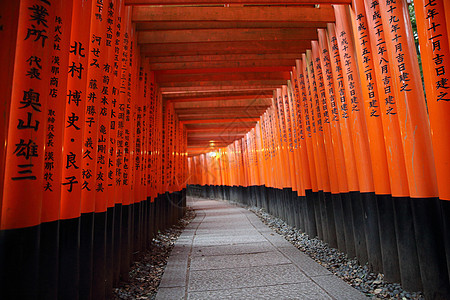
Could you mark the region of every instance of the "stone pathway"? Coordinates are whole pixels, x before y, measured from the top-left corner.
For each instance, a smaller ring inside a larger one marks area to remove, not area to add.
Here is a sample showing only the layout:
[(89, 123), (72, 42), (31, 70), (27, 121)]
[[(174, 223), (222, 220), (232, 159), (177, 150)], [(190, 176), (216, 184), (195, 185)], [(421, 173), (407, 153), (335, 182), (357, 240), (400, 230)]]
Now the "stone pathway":
[(177, 241), (167, 264), (156, 299), (320, 299), (367, 299), (364, 295), (344, 282), (304, 254), (260, 221), (258, 217), (248, 210), (224, 202), (197, 198), (188, 198), (188, 205), (195, 209), (197, 216), (185, 229)]

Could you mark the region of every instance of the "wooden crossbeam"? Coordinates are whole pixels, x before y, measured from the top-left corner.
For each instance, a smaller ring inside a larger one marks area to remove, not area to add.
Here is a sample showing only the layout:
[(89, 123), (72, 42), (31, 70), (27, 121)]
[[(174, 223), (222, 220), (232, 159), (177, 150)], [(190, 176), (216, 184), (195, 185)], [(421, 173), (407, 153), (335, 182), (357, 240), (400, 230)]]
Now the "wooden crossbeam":
[[(206, 123), (210, 124), (223, 123), (229, 123), (241, 126), (245, 123), (255, 123), (259, 121), (259, 117), (257, 118), (235, 118), (221, 119), (201, 120), (191, 120), (179, 121), (183, 124), (194, 124), (199, 123), (197, 124)], [(252, 127), (252, 124), (248, 125)]]
[(240, 29), (228, 29), (224, 30), (220, 29), (176, 30), (142, 31), (138, 31), (138, 43), (142, 44), (149, 43), (185, 43), (214, 42), (249, 41), (291, 40), (293, 39), (308, 40), (317, 39), (317, 31), (313, 28), (283, 28), (275, 29), (269, 28), (265, 29), (251, 28), (244, 28)]
[[(322, 4), (350, 4), (352, 0), (274, 0), (227, 0), (223, 2), (225, 2), (228, 4), (242, 4), (240, 5), (249, 4), (255, 4), (278, 5), (285, 5)], [(218, 4), (217, 0), (125, 0), (125, 5), (211, 5), (216, 5)]]
[(242, 86), (246, 87), (249, 86), (258, 86), (256, 85), (263, 86), (271, 87), (275, 86), (278, 87), (286, 83), (286, 79), (275, 79), (271, 80), (245, 80), (213, 81), (179, 82), (165, 82), (158, 85), (162, 88), (187, 88), (192, 87), (190, 88), (218, 87), (229, 86), (234, 88)]
[(188, 22), (208, 21), (215, 22), (225, 21), (230, 22), (244, 21), (251, 22), (259, 21), (298, 22), (335, 22), (334, 11), (330, 5), (325, 5), (318, 8), (314, 7), (270, 7), (266, 6), (240, 7), (183, 7), (163, 6), (159, 7), (139, 6), (134, 7), (131, 21), (138, 22), (169, 21), (174, 20)]
[(181, 82), (192, 82), (215, 81), (234, 81), (257, 80), (285, 80), (285, 81), (290, 79), (290, 72), (239, 72), (237, 73), (213, 73), (191, 74), (160, 74), (156, 76), (156, 80), (160, 86), (165, 86), (165, 84), (170, 83), (175, 84)]
[(233, 113), (236, 115), (244, 113), (253, 112), (265, 111), (267, 109), (267, 105), (254, 105), (251, 103), (246, 106), (239, 106), (217, 107), (206, 106), (196, 107), (180, 108), (176, 108), (175, 111), (180, 117), (184, 115), (190, 115), (199, 114), (206, 115), (220, 113)]
[(219, 92), (191, 92), (176, 94), (166, 94), (162, 97), (167, 101), (175, 102), (198, 101), (223, 100), (238, 99), (247, 99), (264, 98), (273, 97), (272, 91), (261, 91), (257, 92), (253, 91), (223, 91)]
[(298, 54), (306, 50), (311, 48), (311, 44), (309, 40), (300, 40), (292, 37), (292, 40), (287, 40), (281, 41), (277, 40), (273, 41), (252, 41), (251, 43), (239, 41), (221, 42), (184, 43), (169, 43), (141, 44), (140, 46), (141, 54), (145, 56), (152, 56), (203, 55), (243, 54), (254, 54), (277, 53), (293, 53)]
[(229, 107), (246, 107), (250, 105), (257, 106), (270, 106), (272, 99), (270, 98), (256, 98), (252, 99), (248, 99), (226, 100), (217, 100), (203, 101), (181, 102), (174, 102), (174, 108), (177, 109), (191, 108), (204, 107), (220, 108)]
[(163, 95), (172, 94), (172, 95), (179, 94), (185, 94), (189, 92), (193, 93), (204, 92), (208, 91), (212, 93), (216, 92), (231, 91), (258, 91), (256, 92), (265, 91), (272, 91), (277, 88), (281, 88), (279, 84), (269, 85), (263, 85), (259, 83), (252, 85), (247, 85), (239, 86), (227, 84), (214, 86), (202, 86), (180, 87), (161, 87), (160, 90)]
[(194, 22), (164, 21), (141, 22), (135, 23), (137, 31), (144, 30), (164, 30), (197, 29), (219, 29), (242, 28), (302, 28), (306, 27), (315, 28), (326, 28), (327, 23), (321, 22), (285, 22), (283, 23), (266, 20), (267, 21), (251, 22), (240, 21), (232, 22), (214, 22), (204, 21)]
[[(295, 64), (295, 59), (280, 59), (278, 60), (253, 60), (231, 61), (192, 62), (163, 63), (151, 63), (150, 66), (151, 70), (157, 71), (162, 70), (181, 70), (204, 69), (208, 68), (215, 69), (232, 69), (231, 72), (240, 71), (235, 69), (250, 68), (262, 68), (267, 67), (274, 68), (278, 67), (278, 71), (282, 70), (287, 71), (292, 68)], [(227, 70), (222, 70), (225, 72)], [(279, 68), (284, 67), (286, 68)]]
[(302, 56), (300, 53), (272, 53), (268, 54), (254, 53), (252, 54), (237, 54), (215, 55), (196, 55), (182, 56), (184, 55), (176, 56), (168, 56), (150, 57), (149, 60), (151, 64), (160, 63), (176, 63), (199, 62), (219, 62), (242, 61), (251, 61), (270, 60), (274, 61), (279, 60), (295, 60)]
[(214, 132), (218, 132), (222, 133), (223, 132), (246, 132), (248, 131), (248, 127), (236, 127), (228, 128), (228, 130), (226, 131), (224, 131), (224, 127), (209, 127), (205, 128), (186, 128), (186, 130), (188, 134), (195, 133), (204, 133), (209, 134)]

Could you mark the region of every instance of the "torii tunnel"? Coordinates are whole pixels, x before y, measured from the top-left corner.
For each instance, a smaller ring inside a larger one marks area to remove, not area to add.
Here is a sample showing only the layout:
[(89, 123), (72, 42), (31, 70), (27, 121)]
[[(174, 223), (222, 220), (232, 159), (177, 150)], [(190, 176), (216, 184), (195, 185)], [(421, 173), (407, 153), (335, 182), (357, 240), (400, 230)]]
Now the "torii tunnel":
[(111, 297), (113, 286), (127, 276), (134, 253), (147, 247), (157, 232), (175, 223), (185, 212), (187, 194), (233, 201), (263, 208), (312, 236), (316, 236), (385, 276), (388, 281), (401, 283), (406, 291), (423, 291), (427, 299), (450, 299), (450, 49), (450, 0), (381, 0), (225, 0), (226, 4), (203, 0), (1, 0), (0, 5), (0, 211), (0, 299), (103, 299)]

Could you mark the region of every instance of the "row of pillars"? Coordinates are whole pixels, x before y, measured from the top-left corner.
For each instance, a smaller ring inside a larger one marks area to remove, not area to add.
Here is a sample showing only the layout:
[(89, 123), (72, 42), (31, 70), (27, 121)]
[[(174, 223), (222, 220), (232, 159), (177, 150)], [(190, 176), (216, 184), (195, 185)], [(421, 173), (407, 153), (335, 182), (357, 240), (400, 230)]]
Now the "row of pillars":
[(450, 159), (447, 148), (450, 137), (450, 102), (449, 83), (450, 58), (448, 32), (450, 22), (449, 3), (442, 0), (414, 1), (426, 97), (423, 88), (420, 69), (406, 0), (353, 0), (351, 6), (334, 5), (336, 22), (328, 24), (327, 29), (318, 29), (318, 40), (311, 43), (311, 49), (300, 55), (292, 69), (290, 81), (274, 92), (273, 102), (257, 124), (245, 137), (223, 148), (212, 149), (210, 153), (188, 158), (189, 184), (223, 188), (244, 201), (257, 188), (267, 201), (261, 203), (311, 235), (320, 237), (359, 260), (363, 264), (367, 262), (373, 271), (384, 273), (388, 281), (401, 282), (404, 288), (411, 291), (423, 290), (428, 299), (448, 299), (450, 295), (449, 271), (450, 267)]
[(187, 134), (171, 106), (164, 106), (161, 93), (155, 81), (147, 59), (141, 58), (135, 28), (131, 21), (131, 7), (126, 7), (124, 0), (23, 0), (19, 1), (0, 1), (0, 60), (3, 68), (0, 74), (0, 195), (0, 299), (104, 299), (111, 295), (113, 285), (127, 279), (132, 254), (146, 249), (157, 232), (164, 229), (182, 216), (185, 205), (185, 187)]

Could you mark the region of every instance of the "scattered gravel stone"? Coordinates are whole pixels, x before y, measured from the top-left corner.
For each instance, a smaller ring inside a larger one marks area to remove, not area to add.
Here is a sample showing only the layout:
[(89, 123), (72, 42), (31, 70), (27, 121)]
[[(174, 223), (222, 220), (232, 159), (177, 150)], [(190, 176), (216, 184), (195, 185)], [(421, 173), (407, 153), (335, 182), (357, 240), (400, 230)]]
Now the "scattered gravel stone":
[(368, 265), (360, 265), (355, 258), (350, 258), (345, 254), (334, 248), (329, 247), (325, 242), (316, 238), (311, 238), (305, 233), (285, 223), (284, 221), (269, 214), (262, 209), (255, 207), (247, 208), (254, 213), (267, 225), (282, 236), (297, 248), (306, 254), (334, 274), (339, 277), (371, 299), (383, 299), (420, 300), (424, 299), (423, 293), (417, 292), (408, 292), (404, 291), (399, 283), (391, 283), (384, 281), (384, 274), (377, 274), (370, 272)]
[(159, 233), (154, 237), (150, 248), (145, 251), (139, 253), (135, 253), (134, 261), (129, 270), (129, 282), (120, 282), (118, 287), (113, 289), (113, 299), (141, 299), (139, 300), (155, 299), (158, 287), (165, 269), (167, 261), (175, 242), (184, 229), (192, 220), (195, 216), (194, 210), (188, 208), (184, 217), (175, 225)]

